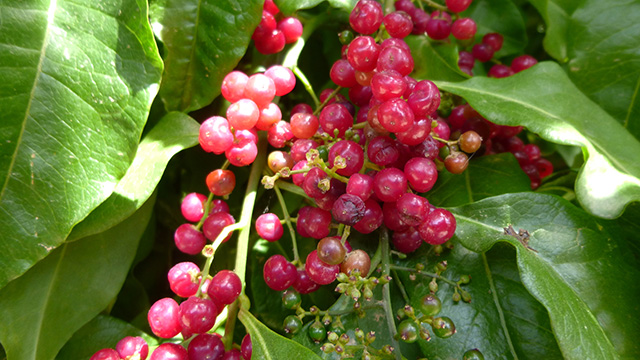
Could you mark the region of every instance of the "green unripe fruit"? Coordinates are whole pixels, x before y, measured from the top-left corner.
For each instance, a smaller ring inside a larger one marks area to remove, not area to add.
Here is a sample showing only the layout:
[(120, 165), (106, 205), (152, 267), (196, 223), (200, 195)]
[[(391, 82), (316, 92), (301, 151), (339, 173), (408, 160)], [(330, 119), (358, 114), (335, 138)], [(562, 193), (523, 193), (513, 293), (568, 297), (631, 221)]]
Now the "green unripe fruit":
[(463, 360), (484, 360), (484, 357), (482, 353), (477, 349), (467, 350), (463, 355)]
[(297, 333), (301, 329), (303, 324), (301, 319), (294, 315), (288, 315), (284, 320), (283, 326), (285, 333), (290, 334), (292, 335)]
[(398, 335), (399, 339), (407, 343), (411, 343), (415, 342), (418, 338), (419, 334), (419, 330), (415, 322), (411, 319), (406, 319), (401, 322), (398, 326), (397, 331), (398, 329)]
[(440, 300), (437, 296), (433, 295), (426, 295), (421, 298), (419, 306), (420, 311), (426, 316), (434, 316), (438, 314), (441, 310), (442, 305)]
[(293, 290), (287, 290), (283, 292), (282, 297), (282, 301), (285, 308), (290, 309), (294, 309), (298, 307), (301, 303), (301, 297), (299, 293), (297, 291)]
[(315, 321), (309, 326), (308, 330), (308, 334), (311, 339), (316, 343), (318, 343), (322, 341), (326, 338), (327, 334), (327, 332), (324, 325), (319, 321)]
[(447, 338), (453, 335), (456, 331), (455, 326), (453, 322), (450, 318), (446, 317), (439, 317), (434, 319), (433, 318), (432, 327), (433, 331), (435, 335), (441, 338)]

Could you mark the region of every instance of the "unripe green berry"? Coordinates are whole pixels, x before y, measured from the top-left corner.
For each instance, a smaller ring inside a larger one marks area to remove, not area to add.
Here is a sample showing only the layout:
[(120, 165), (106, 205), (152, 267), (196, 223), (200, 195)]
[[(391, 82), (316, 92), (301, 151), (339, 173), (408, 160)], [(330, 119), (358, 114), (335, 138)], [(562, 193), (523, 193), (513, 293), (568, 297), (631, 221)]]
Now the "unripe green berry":
[(298, 307), (301, 303), (301, 297), (299, 293), (297, 291), (293, 290), (287, 290), (283, 292), (282, 297), (282, 301), (285, 308), (290, 309), (294, 309)]
[(432, 280), (429, 284), (429, 289), (431, 293), (436, 293), (438, 291), (438, 287), (437, 282), (433, 281)]
[(439, 317), (434, 319), (433, 320), (432, 324), (432, 329), (435, 335), (441, 338), (447, 338), (453, 335), (456, 331), (455, 326), (453, 322), (450, 318), (446, 317)]
[(318, 343), (322, 341), (327, 337), (327, 333), (325, 327), (321, 322), (316, 320), (309, 326), (308, 330), (308, 334), (311, 339), (312, 340), (316, 343)]
[(434, 316), (438, 314), (441, 310), (442, 305), (440, 300), (437, 296), (433, 295), (425, 295), (420, 301), (419, 308), (423, 315), (428, 316)]
[(398, 335), (399, 339), (407, 343), (411, 343), (415, 342), (418, 338), (419, 334), (419, 330), (415, 323), (412, 319), (406, 319), (401, 322), (397, 327)]
[(467, 350), (463, 355), (463, 360), (484, 360), (484, 357), (482, 353), (477, 349)]
[(301, 329), (303, 324), (301, 319), (298, 317), (294, 315), (288, 315), (284, 320), (283, 326), (285, 333), (290, 334), (292, 335), (297, 333)]
[(470, 281), (470, 276), (468, 275), (461, 275), (459, 281), (460, 284), (468, 284)]

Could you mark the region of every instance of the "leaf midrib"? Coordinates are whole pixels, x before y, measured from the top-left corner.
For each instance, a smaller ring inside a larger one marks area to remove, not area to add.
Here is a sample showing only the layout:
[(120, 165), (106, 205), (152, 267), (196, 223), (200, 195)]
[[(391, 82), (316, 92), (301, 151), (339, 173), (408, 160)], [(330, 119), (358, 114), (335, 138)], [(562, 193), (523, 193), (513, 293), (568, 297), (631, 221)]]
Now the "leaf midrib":
[(25, 112), (21, 127), (16, 144), (15, 150), (12, 156), (2, 188), (0, 191), (0, 200), (4, 198), (4, 193), (8, 185), (17, 157), (23, 137), (33, 101), (40, 77), (42, 73), (42, 69), (49, 41), (51, 25), (53, 22), (55, 13), (57, 9), (57, 0), (51, 0), (49, 8), (47, 12), (47, 23), (44, 36), (37, 67), (36, 68), (36, 74), (32, 88), (29, 96), (29, 100)]

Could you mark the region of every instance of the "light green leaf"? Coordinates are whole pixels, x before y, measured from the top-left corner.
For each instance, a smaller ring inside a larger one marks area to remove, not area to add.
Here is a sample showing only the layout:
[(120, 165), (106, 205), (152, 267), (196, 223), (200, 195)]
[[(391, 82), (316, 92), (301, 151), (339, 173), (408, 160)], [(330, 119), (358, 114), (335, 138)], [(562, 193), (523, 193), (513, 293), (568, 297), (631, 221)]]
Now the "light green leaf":
[(568, 54), (567, 47), (568, 33), (571, 20), (570, 18), (575, 9), (584, 1), (580, 0), (529, 0), (542, 16), (545, 21), (547, 26), (546, 33), (543, 44), (546, 51), (557, 60), (563, 63), (568, 61)]
[(427, 36), (410, 36), (404, 39), (410, 47), (415, 64), (412, 76), (417, 79), (426, 79), (434, 81), (439, 80), (455, 82), (464, 80), (469, 78), (468, 74), (463, 73), (458, 66), (458, 50), (456, 46), (451, 44), (436, 43), (429, 40)]
[(258, 359), (271, 360), (288, 359), (311, 360), (319, 360), (320, 358), (307, 348), (274, 332), (260, 322), (248, 311), (241, 307), (238, 316), (250, 335), (252, 344), (252, 356)]
[(151, 195), (163, 174), (169, 160), (179, 151), (197, 145), (198, 141), (199, 124), (185, 113), (171, 112), (163, 117), (145, 136), (140, 143), (134, 161), (125, 175), (117, 185), (112, 195), (96, 209), (83, 221), (74, 228), (68, 239), (70, 241), (101, 232), (117, 224), (137, 210)]
[(131, 163), (153, 98), (156, 93), (162, 65), (147, 19), (147, 1), (106, 0), (98, 2), (38, 1), (5, 0), (0, 5), (0, 107), (3, 111), (0, 127), (0, 233), (4, 234), (0, 247), (0, 288), (23, 273), (63, 242), (73, 226), (80, 221), (109, 196)]
[[(280, 10), (284, 15), (290, 15), (301, 9), (306, 9), (314, 7), (326, 0), (275, 0), (276, 4)], [(333, 2), (340, 1), (342, 0), (331, 0)], [(343, 0), (341, 1), (347, 1)]]
[(225, 75), (233, 69), (245, 53), (254, 29), (260, 22), (263, 2), (258, 0), (243, 1), (231, 0), (158, 0), (152, 4), (151, 20), (155, 35), (165, 44), (165, 70), (163, 74), (160, 95), (168, 111), (181, 111), (186, 112), (199, 109), (211, 103), (214, 98), (220, 94), (220, 86)]
[(3, 320), (0, 324), (0, 340), (5, 348), (8, 359), (53, 359), (58, 352), (74, 333), (103, 310), (115, 297), (123, 283), (135, 256), (138, 243), (151, 216), (155, 199), (152, 198), (139, 210), (123, 222), (105, 232), (71, 243), (67, 243), (61, 246), (19, 278), (13, 281), (0, 291), (0, 316)]
[(624, 128), (603, 110), (580, 92), (556, 63), (544, 62), (509, 78), (497, 79), (476, 77), (461, 83), (437, 82), (440, 88), (463, 97), (478, 111), (489, 120), (504, 125), (523, 125), (546, 140), (562, 144), (583, 146), (588, 157), (578, 177), (576, 184), (576, 193), (579, 201), (588, 211), (600, 217), (613, 218), (621, 214), (626, 204), (640, 199), (640, 164), (637, 160), (637, 154), (640, 154), (640, 143)]
[(122, 320), (106, 315), (98, 315), (75, 333), (69, 341), (65, 344), (56, 357), (57, 360), (87, 360), (97, 351), (104, 348), (114, 348), (117, 343), (126, 336), (142, 337), (150, 347), (157, 346), (157, 341), (155, 337), (151, 336)]
[[(516, 248), (518, 266), (522, 282), (531, 294), (547, 309), (558, 344), (566, 359), (598, 359), (637, 358), (640, 354), (640, 346), (634, 335), (640, 332), (640, 319), (630, 314), (640, 313), (640, 306), (636, 300), (640, 287), (636, 280), (640, 274), (625, 242), (613, 237), (605, 220), (595, 218), (558, 197), (532, 193), (518, 193), (489, 198), (462, 207), (449, 209), (455, 214), (457, 221), (456, 237), (467, 248), (476, 252), (485, 252), (499, 242), (507, 242)], [(505, 235), (504, 228), (511, 226), (517, 231), (526, 230), (530, 235), (526, 246), (514, 236)]]
[(471, 4), (468, 9), (461, 14), (462, 17), (467, 17), (471, 18), (476, 22), (477, 26), (476, 42), (480, 42), (483, 36), (488, 33), (500, 33), (504, 39), (503, 46), (495, 57), (501, 57), (515, 54), (520, 56), (527, 42), (526, 30), (524, 20), (517, 6), (510, 0), (476, 0), (471, 2)]

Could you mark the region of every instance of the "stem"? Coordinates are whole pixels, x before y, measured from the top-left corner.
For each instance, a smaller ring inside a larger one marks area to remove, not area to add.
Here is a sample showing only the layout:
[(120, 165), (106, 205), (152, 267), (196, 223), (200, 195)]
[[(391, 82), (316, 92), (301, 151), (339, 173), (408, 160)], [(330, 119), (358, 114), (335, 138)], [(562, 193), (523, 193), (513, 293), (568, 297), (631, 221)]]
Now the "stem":
[(315, 104), (317, 105), (316, 109), (313, 113), (313, 115), (318, 115), (323, 108), (328, 104), (330, 100), (334, 98), (339, 92), (342, 88), (343, 87), (338, 86), (320, 105)]
[(199, 230), (202, 228), (203, 224), (208, 216), (210, 209), (210, 208), (214, 195), (213, 193), (210, 193), (204, 206), (204, 211), (203, 215), (201, 219), (196, 226), (196, 229)]
[(315, 93), (311, 84), (302, 71), (298, 66), (294, 66), (292, 69), (293, 73), (296, 75), (303, 85), (304, 87), (312, 98), (316, 107), (320, 106), (320, 102)]
[(394, 276), (393, 277), (394, 281), (400, 290), (402, 296), (406, 303), (408, 304), (411, 302), (410, 301), (407, 294), (405, 289), (397, 274), (396, 270), (392, 270)]
[(438, 10), (443, 11), (447, 11), (448, 9), (447, 7), (434, 2), (430, 0), (421, 0), (429, 6)]
[(228, 306), (227, 320), (225, 326), (225, 331), (224, 335), (222, 339), (224, 346), (226, 350), (231, 350), (233, 343), (233, 335), (235, 328), (236, 319), (239, 308), (239, 301), (238, 299)]
[(290, 215), (283, 197), (277, 185), (275, 185), (273, 189), (275, 192), (279, 202), (283, 211), (284, 219), (287, 226), (289, 230), (292, 242), (293, 247), (294, 259), (292, 263), (295, 265), (299, 263), (300, 259), (297, 246), (296, 234), (292, 224)]
[(300, 187), (288, 182), (280, 180), (277, 180), (275, 184), (278, 187), (282, 190), (295, 194), (308, 199), (312, 200)]
[(414, 268), (405, 267), (401, 266), (391, 265), (391, 269), (394, 270), (404, 271), (417, 273), (418, 274), (435, 278), (439, 280), (441, 280), (455, 287), (456, 287), (460, 286), (455, 282), (435, 273), (426, 272), (421, 270), (418, 270)]
[[(389, 330), (391, 334), (391, 343), (395, 350), (394, 355), (396, 360), (401, 360), (400, 347), (398, 342), (395, 338), (397, 331), (395, 324), (393, 312), (391, 308), (390, 289), (390, 283), (385, 283), (383, 286), (383, 305), (385, 312), (385, 316)], [(390, 271), (389, 242), (389, 237), (387, 229), (383, 228), (380, 235), (380, 243), (382, 258), (383, 276), (388, 276)]]

